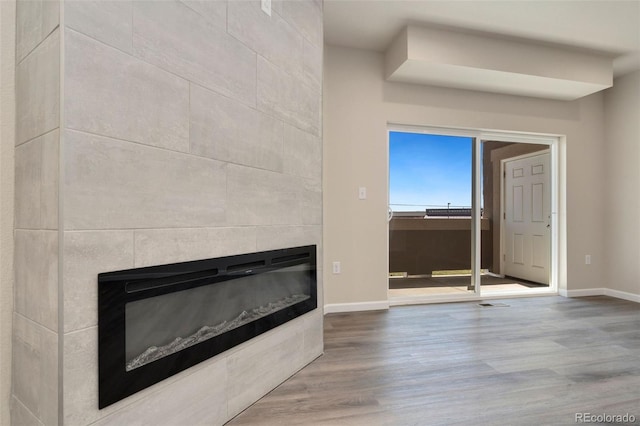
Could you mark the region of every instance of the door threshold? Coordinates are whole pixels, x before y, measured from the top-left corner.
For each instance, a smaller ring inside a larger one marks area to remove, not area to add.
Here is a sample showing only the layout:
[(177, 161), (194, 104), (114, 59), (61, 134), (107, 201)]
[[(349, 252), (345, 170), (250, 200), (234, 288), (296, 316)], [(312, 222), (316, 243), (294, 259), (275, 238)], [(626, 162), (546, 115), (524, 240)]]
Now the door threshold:
[(515, 290), (491, 291), (485, 291), (480, 294), (484, 298), (513, 298), (522, 297), (549, 296), (554, 296), (559, 294), (557, 290), (552, 289), (548, 288), (527, 288), (529, 289)]
[(532, 289), (535, 291), (506, 292), (491, 292), (493, 293), (463, 295), (459, 294), (431, 296), (426, 295), (404, 296), (389, 297), (389, 307), (397, 306), (444, 303), (467, 302), (485, 300), (514, 298), (535, 297), (557, 296), (559, 293), (553, 290), (545, 289), (543, 291), (536, 289)]
[(390, 307), (395, 306), (442, 303), (462, 302), (469, 301), (477, 301), (482, 298), (476, 294), (465, 295), (461, 294), (454, 294), (452, 295), (438, 295), (434, 296), (422, 295), (400, 296), (390, 297), (389, 302)]

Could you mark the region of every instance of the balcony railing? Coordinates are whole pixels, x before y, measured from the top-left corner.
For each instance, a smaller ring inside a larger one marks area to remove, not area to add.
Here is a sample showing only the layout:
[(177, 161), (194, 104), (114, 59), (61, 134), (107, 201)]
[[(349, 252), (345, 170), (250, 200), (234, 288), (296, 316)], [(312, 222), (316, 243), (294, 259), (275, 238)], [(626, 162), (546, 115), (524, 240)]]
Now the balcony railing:
[[(409, 275), (421, 275), (430, 274), (435, 270), (455, 270), (471, 268), (471, 207), (456, 207), (447, 209), (436, 208), (432, 209), (426, 209), (426, 216), (422, 211), (404, 212), (394, 212), (389, 224), (389, 272), (405, 272)], [(486, 218), (481, 218), (481, 262), (482, 268), (490, 268), (492, 264), (493, 250), (491, 220)], [(434, 211), (442, 217), (429, 215), (429, 210)]]

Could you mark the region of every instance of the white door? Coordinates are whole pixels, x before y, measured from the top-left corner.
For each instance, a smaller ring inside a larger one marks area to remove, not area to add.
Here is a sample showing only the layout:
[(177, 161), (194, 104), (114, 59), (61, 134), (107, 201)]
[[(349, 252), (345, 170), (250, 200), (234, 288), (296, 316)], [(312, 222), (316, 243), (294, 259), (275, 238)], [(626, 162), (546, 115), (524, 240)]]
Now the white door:
[(536, 153), (529, 156), (504, 161), (504, 181), (503, 252), (504, 267), (503, 274), (543, 284), (549, 284), (550, 246), (550, 201), (550, 155), (547, 150), (542, 153)]

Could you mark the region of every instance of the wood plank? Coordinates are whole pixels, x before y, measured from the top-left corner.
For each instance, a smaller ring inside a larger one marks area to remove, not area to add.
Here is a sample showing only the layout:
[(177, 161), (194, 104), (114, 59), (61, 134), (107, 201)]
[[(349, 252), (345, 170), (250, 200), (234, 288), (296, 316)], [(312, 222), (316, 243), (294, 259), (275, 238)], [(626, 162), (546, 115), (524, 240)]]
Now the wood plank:
[(464, 425), (473, 424), (492, 425), (575, 424), (575, 413), (580, 412), (635, 415), (637, 425), (640, 421), (640, 304), (602, 296), (575, 299), (548, 297), (499, 300), (508, 307), (480, 307), (477, 302), (394, 307), (387, 311), (327, 315), (325, 319), (325, 354), (299, 372), (227, 424), (232, 425)]

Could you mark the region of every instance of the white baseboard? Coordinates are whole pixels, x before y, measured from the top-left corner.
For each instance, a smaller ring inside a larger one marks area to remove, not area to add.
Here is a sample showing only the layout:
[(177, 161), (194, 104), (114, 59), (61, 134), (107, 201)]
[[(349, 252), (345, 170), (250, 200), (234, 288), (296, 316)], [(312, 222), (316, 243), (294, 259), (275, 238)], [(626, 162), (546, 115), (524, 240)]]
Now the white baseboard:
[(324, 314), (334, 313), (355, 312), (361, 311), (382, 310), (389, 310), (389, 301), (384, 301), (358, 302), (350, 303), (346, 303), (328, 304), (324, 306)]
[(640, 303), (640, 294), (635, 294), (627, 292), (611, 289), (607, 288), (606, 290), (605, 288), (605, 295), (608, 296), (626, 300), (636, 302), (636, 303)]
[[(558, 295), (565, 297), (576, 297), (599, 296), (605, 295), (611, 297), (622, 299), (638, 303), (640, 303), (640, 295), (606, 288), (596, 288), (592, 289), (579, 289), (569, 290), (563, 289), (559, 290)], [(388, 310), (390, 306), (390, 301), (372, 301), (368, 302), (341, 303), (324, 305), (324, 314), (337, 313), (356, 312), (378, 310)], [(407, 301), (399, 300), (393, 302), (393, 305), (400, 305), (409, 304)], [(453, 300), (441, 300), (437, 302), (447, 302)], [(481, 299), (475, 298), (469, 300), (479, 300)], [(486, 299), (490, 299), (493, 297), (487, 296)], [(433, 303), (434, 299), (429, 301)]]
[(598, 296), (605, 295), (611, 297), (632, 301), (640, 304), (640, 295), (621, 291), (608, 288), (596, 288), (594, 289), (586, 289), (564, 290), (560, 290), (559, 295), (566, 297), (577, 297)]

